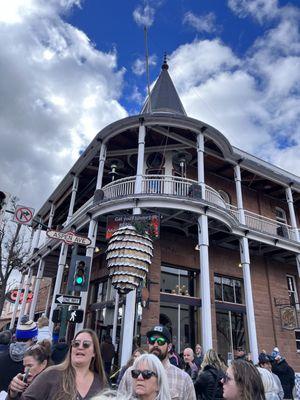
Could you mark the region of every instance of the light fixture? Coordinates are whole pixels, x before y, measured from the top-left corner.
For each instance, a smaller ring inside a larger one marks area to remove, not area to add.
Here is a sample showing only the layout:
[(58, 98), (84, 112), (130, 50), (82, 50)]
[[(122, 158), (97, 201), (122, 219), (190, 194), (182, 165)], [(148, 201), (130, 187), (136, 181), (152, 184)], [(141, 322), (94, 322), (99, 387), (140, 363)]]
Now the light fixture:
[(94, 253), (99, 253), (101, 250), (97, 245), (94, 250)]
[(242, 268), (243, 266), (240, 262), (238, 265), (239, 268)]
[(200, 249), (200, 247), (198, 243), (195, 247), (195, 250), (199, 251)]

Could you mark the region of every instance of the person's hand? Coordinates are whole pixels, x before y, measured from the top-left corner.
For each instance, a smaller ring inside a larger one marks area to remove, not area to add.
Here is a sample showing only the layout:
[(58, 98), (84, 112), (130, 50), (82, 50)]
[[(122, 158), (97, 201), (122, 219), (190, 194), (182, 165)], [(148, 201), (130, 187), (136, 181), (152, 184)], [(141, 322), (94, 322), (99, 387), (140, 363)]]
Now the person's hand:
[(23, 374), (20, 373), (14, 377), (11, 382), (9, 388), (10, 397), (17, 397), (18, 392), (19, 393), (22, 393), (28, 386), (28, 384), (24, 382), (23, 381)]

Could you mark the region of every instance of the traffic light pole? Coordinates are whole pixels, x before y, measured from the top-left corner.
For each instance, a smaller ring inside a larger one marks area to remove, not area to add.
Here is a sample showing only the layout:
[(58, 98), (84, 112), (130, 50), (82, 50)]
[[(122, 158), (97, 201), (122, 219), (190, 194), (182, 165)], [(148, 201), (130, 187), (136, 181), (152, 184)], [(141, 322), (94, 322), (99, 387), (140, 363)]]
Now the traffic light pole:
[(26, 305), (29, 289), (31, 282), (33, 273), (33, 269), (31, 268), (30, 268), (28, 273), (25, 285), (25, 289), (24, 291), (23, 298), (20, 311), (18, 321), (18, 325), (20, 322), (22, 317), (24, 316)]

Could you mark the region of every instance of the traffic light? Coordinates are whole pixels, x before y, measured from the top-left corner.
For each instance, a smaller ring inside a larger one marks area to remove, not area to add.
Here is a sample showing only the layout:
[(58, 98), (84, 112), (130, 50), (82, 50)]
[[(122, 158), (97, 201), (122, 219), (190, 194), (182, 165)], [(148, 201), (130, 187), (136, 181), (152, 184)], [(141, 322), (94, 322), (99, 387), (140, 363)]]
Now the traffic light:
[(74, 280), (73, 282), (74, 286), (84, 287), (86, 278), (86, 272), (85, 274), (86, 269), (86, 265), (85, 262), (81, 260), (77, 263), (75, 272), (74, 276)]
[(67, 316), (67, 320), (70, 322), (77, 323), (81, 323), (83, 321), (84, 311), (81, 309), (78, 309), (74, 310), (69, 310)]
[(68, 283), (67, 287), (69, 291), (73, 291), (82, 292), (87, 291), (89, 282), (89, 278), (91, 261), (91, 257), (78, 255), (74, 255), (71, 259), (70, 267), (69, 272)]
[(57, 308), (53, 310), (52, 318), (52, 322), (55, 323), (60, 323), (61, 321), (62, 314), (61, 311), (62, 311), (61, 308)]

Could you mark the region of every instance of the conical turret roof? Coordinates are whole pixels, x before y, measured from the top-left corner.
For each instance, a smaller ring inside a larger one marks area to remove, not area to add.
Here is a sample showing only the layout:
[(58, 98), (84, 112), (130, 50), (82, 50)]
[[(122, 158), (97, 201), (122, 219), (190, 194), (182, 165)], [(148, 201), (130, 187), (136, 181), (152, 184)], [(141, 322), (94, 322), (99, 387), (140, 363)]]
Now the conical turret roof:
[(151, 103), (148, 96), (146, 100), (141, 112), (141, 114), (146, 113), (166, 113), (186, 115), (186, 113), (174, 85), (168, 72), (169, 67), (167, 63), (166, 56), (164, 62), (161, 69), (161, 72), (153, 88), (150, 93)]

